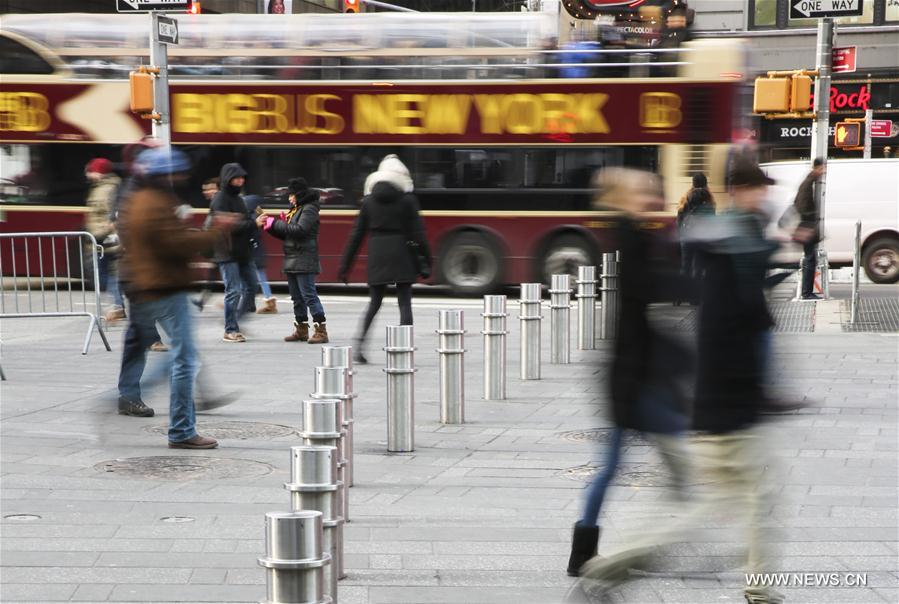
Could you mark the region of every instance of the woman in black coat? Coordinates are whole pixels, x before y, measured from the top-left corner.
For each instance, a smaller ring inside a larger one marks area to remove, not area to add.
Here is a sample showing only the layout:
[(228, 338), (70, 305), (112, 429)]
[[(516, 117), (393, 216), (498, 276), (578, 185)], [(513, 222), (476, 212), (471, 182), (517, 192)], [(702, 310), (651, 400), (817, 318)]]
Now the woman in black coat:
[(413, 184), (407, 168), (396, 155), (388, 155), (381, 162), (378, 170), (367, 177), (364, 189), (365, 197), (342, 257), (338, 278), (346, 284), (353, 261), (364, 238), (368, 234), (367, 280), (370, 292), (370, 301), (357, 336), (354, 358), (357, 363), (363, 364), (367, 362), (362, 352), (367, 332), (380, 308), (388, 285), (396, 283), (401, 325), (412, 325), (412, 285), (420, 275), (426, 276), (430, 273), (431, 257), (417, 198), (412, 194)]
[[(321, 271), (317, 242), (320, 222), (320, 196), (318, 190), (310, 189), (303, 177), (289, 180), (288, 193), (291, 209), (279, 218), (262, 215), (257, 218), (257, 224), (270, 234), (283, 241), (284, 262), (283, 269), (287, 279), (294, 308), (294, 332), (285, 337), (284, 341), (307, 341), (311, 344), (328, 343), (325, 313), (316, 289), (315, 278)], [(310, 313), (314, 326), (314, 332), (310, 337), (308, 319)]]

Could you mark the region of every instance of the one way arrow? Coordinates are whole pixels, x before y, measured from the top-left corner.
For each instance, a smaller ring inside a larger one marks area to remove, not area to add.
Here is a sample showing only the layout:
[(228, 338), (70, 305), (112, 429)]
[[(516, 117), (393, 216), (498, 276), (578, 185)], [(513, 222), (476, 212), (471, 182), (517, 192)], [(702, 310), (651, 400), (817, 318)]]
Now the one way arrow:
[[(806, 17), (810, 17), (811, 13), (804, 8), (804, 0), (799, 0), (801, 1), (796, 4), (792, 7), (797, 11), (802, 14)], [(130, 0), (125, 0), (128, 1)]]
[(136, 10), (140, 9), (140, 0), (123, 0), (124, 2), (132, 8)]

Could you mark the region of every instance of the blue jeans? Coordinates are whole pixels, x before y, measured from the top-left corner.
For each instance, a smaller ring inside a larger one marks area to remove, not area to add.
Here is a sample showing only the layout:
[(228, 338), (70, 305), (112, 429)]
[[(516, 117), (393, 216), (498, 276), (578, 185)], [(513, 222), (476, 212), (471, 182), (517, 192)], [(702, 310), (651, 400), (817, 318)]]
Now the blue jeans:
[(131, 303), (130, 320), (134, 328), (128, 330), (123, 351), (123, 360), (119, 380), (119, 392), (121, 396), (134, 400), (140, 400), (140, 381), (146, 362), (146, 350), (155, 331), (155, 324), (157, 320), (169, 336), (172, 362), (168, 437), (171, 442), (185, 441), (196, 436), (193, 392), (198, 363), (188, 299), (186, 293), (177, 293), (158, 300)]
[(255, 293), (258, 286), (256, 278), (256, 267), (252, 261), (242, 262), (231, 261), (219, 263), (219, 267), (225, 287), (224, 311), (225, 317), (225, 333), (232, 333), (239, 332), (238, 319), (247, 313), (255, 311)]
[(590, 527), (596, 526), (600, 511), (603, 503), (605, 492), (615, 476), (619, 464), (623, 438), (625, 430), (617, 427), (612, 429), (606, 453), (606, 462), (601, 471), (597, 474), (587, 490), (584, 511), (579, 524)]
[(260, 267), (256, 266), (256, 271), (259, 285), (260, 285), (263, 296), (267, 299), (272, 297), (272, 291), (269, 283), (266, 278), (265, 269)]
[(325, 323), (325, 313), (317, 292), (315, 283), (316, 275), (312, 273), (286, 273), (290, 294), (293, 302), (294, 312), (296, 322), (307, 322), (310, 313), (314, 322)]

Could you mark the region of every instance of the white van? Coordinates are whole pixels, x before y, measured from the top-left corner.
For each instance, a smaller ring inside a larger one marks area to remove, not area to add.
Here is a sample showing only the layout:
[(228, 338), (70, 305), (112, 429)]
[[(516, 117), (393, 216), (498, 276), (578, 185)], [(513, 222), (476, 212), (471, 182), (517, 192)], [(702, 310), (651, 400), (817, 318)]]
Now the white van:
[[(827, 251), (830, 264), (835, 267), (852, 265), (854, 251), (855, 222), (861, 220), (862, 265), (868, 278), (877, 283), (894, 283), (899, 281), (899, 159), (834, 159), (827, 162), (823, 239), (821, 246)], [(793, 202), (799, 186), (810, 170), (810, 161), (790, 161), (762, 164), (762, 169), (777, 182), (770, 189), (774, 223)], [(801, 246), (792, 244), (775, 260), (785, 262), (797, 262), (801, 255)]]

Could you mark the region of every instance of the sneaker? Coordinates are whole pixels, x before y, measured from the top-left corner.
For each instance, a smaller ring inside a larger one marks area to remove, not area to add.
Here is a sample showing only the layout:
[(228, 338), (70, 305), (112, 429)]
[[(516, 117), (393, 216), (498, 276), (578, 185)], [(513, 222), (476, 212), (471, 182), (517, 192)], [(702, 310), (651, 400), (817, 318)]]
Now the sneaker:
[(803, 295), (801, 296), (801, 300), (806, 301), (814, 301), (823, 300), (822, 296), (812, 293), (814, 294)]
[(245, 342), (246, 338), (239, 332), (228, 332), (224, 334), (222, 341), (227, 342), (233, 342), (231, 343)]
[(149, 348), (150, 351), (155, 352), (165, 352), (170, 349), (161, 341), (157, 341), (152, 344)]
[(362, 352), (357, 351), (353, 353), (353, 360), (354, 364), (359, 365), (364, 365), (368, 364), (368, 359), (364, 356)]
[(170, 448), (185, 449), (210, 449), (217, 448), (218, 442), (213, 438), (197, 435), (190, 439), (182, 441), (169, 441), (168, 446)]
[(156, 414), (153, 409), (149, 407), (143, 402), (139, 400), (134, 401), (123, 397), (119, 397), (118, 402), (118, 414), (123, 415), (137, 417), (152, 417)]

